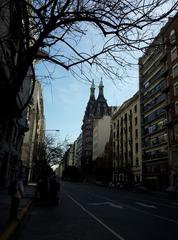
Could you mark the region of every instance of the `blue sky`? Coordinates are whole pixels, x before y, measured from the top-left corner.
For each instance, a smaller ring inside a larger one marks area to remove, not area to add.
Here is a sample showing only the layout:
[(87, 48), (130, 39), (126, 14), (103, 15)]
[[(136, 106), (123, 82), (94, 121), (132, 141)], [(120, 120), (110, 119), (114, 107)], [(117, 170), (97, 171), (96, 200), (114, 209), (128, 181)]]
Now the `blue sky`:
[[(53, 80), (46, 83), (45, 78), (39, 78), (42, 85), (44, 101), (45, 118), (46, 124), (46, 129), (60, 129), (60, 133), (50, 132), (58, 137), (59, 136), (62, 140), (66, 138), (72, 143), (79, 135), (81, 131), (82, 121), (87, 103), (89, 99), (91, 83), (87, 82), (77, 81), (72, 75), (61, 68), (57, 67), (55, 72), (55, 76)], [(97, 85), (95, 91), (95, 96), (97, 99), (98, 93), (98, 86), (99, 82), (102, 78), (104, 85), (104, 94), (109, 106), (117, 106), (121, 105), (124, 101), (131, 97), (138, 89), (138, 72), (136, 66), (135, 69), (129, 72), (133, 76), (122, 80), (124, 81), (116, 81), (116, 86), (111, 80), (104, 76), (99, 76), (94, 80)], [(37, 79), (39, 74), (44, 71), (45, 67), (40, 64), (36, 67), (38, 68)]]

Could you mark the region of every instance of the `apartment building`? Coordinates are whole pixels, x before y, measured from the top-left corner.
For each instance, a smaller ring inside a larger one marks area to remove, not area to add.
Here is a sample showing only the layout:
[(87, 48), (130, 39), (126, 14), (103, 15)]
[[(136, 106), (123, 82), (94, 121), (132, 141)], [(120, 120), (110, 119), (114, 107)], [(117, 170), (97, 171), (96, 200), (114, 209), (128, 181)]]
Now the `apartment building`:
[(129, 186), (131, 186), (135, 183), (142, 182), (142, 168), (141, 161), (142, 163), (141, 148), (140, 115), (140, 102), (139, 91), (133, 97), (124, 102), (118, 110), (116, 110), (112, 117), (112, 140), (113, 162), (113, 172), (112, 176), (114, 182), (119, 182)]
[(104, 116), (100, 119), (94, 119), (93, 128), (93, 149), (92, 160), (94, 161), (98, 158), (103, 157), (106, 143), (109, 142), (110, 134), (111, 117), (109, 116)]
[(99, 118), (94, 119), (93, 126), (93, 152), (92, 156), (93, 166), (93, 176), (92, 176), (95, 180), (104, 181), (111, 181), (112, 163), (112, 156), (108, 157), (105, 155), (109, 152), (107, 148), (109, 144), (110, 139), (111, 125), (111, 116), (106, 115), (101, 118), (97, 119)]
[(32, 78), (33, 80), (33, 71), (30, 67), (23, 82), (19, 85), (19, 79), (17, 76), (17, 66), (20, 61), (19, 60), (23, 55), (28, 44), (28, 36), (24, 36), (26, 21), (22, 12), (22, 1), (14, 1), (0, 0), (0, 38), (1, 42), (0, 47), (0, 109), (0, 117), (0, 189), (8, 186), (9, 182), (13, 180), (16, 174), (22, 170), (22, 162), (20, 158), (21, 154), (21, 148), (25, 132), (28, 131), (27, 112), (26, 107), (33, 89)]
[(143, 174), (143, 182), (149, 187), (156, 190), (164, 190), (171, 184), (175, 184), (178, 174), (178, 150), (177, 146), (178, 140), (178, 60), (177, 56), (178, 52), (177, 48), (178, 30), (178, 14), (176, 14), (174, 18), (170, 18), (167, 24), (163, 27), (158, 35), (147, 49), (145, 53), (139, 60), (139, 76), (141, 100), (141, 110), (142, 114), (141, 118), (142, 136), (142, 142)]
[[(28, 181), (32, 181), (37, 173), (39, 169), (35, 169), (35, 165), (38, 161), (38, 149), (37, 151), (38, 146), (44, 142), (45, 138), (45, 120), (44, 113), (43, 98), (41, 84), (36, 80), (33, 96), (31, 102), (28, 107), (27, 122), (28, 120), (29, 130), (25, 133), (21, 150), (21, 158), (23, 166), (23, 167), (26, 171), (26, 176), (28, 179)], [(36, 159), (36, 163), (35, 162)]]
[(79, 170), (81, 168), (81, 164), (82, 150), (82, 132), (78, 137), (76, 141), (76, 165)]

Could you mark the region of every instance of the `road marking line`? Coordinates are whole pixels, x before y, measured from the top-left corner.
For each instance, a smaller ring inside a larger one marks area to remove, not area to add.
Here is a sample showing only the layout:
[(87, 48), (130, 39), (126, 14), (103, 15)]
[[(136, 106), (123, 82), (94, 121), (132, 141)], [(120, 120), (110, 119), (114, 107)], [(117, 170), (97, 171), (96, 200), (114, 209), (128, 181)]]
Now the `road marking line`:
[[(165, 220), (169, 222), (171, 222), (177, 224), (178, 224), (178, 221), (165, 217), (155, 214), (151, 213), (147, 211), (143, 210), (130, 206), (126, 204), (123, 204), (124, 207), (126, 207), (132, 209), (132, 210), (144, 213), (148, 215), (156, 217), (160, 219)], [(101, 196), (97, 194), (95, 194), (89, 193), (92, 195), (98, 196), (99, 198), (107, 200), (117, 204), (122, 204), (122, 203), (119, 202), (106, 197)]]
[(120, 205), (114, 204), (110, 202), (102, 202), (100, 203), (86, 203), (89, 205), (97, 205), (95, 206), (104, 205), (109, 205), (111, 207), (122, 209), (124, 208)]
[(135, 202), (136, 204), (144, 207), (157, 209), (157, 207), (153, 205), (149, 205), (144, 203), (139, 202)]
[[(167, 204), (165, 203), (161, 203), (146, 199), (142, 199), (142, 201), (146, 201), (146, 202), (155, 204), (161, 206), (165, 206), (166, 207), (178, 209), (178, 207), (170, 204), (173, 204), (171, 203)], [(136, 200), (140, 200), (140, 198), (130, 197), (124, 197), (127, 199)]]
[(125, 240), (125, 239), (109, 227), (99, 219), (93, 214), (85, 208), (82, 206), (84, 205), (82, 205), (71, 196), (64, 191), (63, 191), (71, 200), (85, 212), (89, 215), (104, 227), (110, 232), (117, 238), (120, 240)]

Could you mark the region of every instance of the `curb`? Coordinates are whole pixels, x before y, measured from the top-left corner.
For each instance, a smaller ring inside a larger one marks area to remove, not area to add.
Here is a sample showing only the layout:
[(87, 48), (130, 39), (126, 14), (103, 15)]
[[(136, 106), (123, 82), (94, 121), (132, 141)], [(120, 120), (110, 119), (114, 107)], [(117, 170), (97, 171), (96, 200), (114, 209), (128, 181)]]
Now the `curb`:
[(9, 240), (13, 235), (24, 218), (27, 214), (31, 206), (32, 206), (33, 200), (31, 200), (21, 211), (19, 216), (19, 220), (18, 221), (14, 221), (12, 222), (8, 225), (7, 226), (4, 230), (0, 236), (0, 240)]

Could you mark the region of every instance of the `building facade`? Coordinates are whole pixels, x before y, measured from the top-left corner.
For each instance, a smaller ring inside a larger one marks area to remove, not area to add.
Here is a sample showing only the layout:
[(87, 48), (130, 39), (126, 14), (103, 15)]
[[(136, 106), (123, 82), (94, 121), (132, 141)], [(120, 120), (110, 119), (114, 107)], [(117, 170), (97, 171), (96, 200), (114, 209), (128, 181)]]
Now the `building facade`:
[(111, 123), (111, 116), (105, 115), (101, 118), (95, 118), (93, 124), (93, 152), (92, 156), (93, 166), (93, 175), (92, 173), (93, 180), (107, 182), (111, 181), (112, 169), (112, 157), (110, 153), (110, 143)]
[(24, 14), (18, 15), (19, 11), (23, 12), (21, 2), (17, 1), (12, 1), (2, 0), (0, 4), (0, 16), (1, 14), (0, 23), (1, 28), (0, 31), (0, 73), (1, 77), (0, 84), (0, 107), (1, 111), (0, 118), (0, 187), (4, 187), (8, 185), (11, 180), (21, 171), (22, 166), (22, 162), (20, 158), (21, 154), (21, 150), (24, 134), (28, 130), (27, 113), (26, 107), (32, 91), (33, 91), (33, 67), (30, 68), (23, 82), (19, 85), (17, 77), (16, 79), (18, 61), (24, 53), (28, 43), (26, 36), (24, 36), (24, 29), (25, 24), (23, 24), (25, 21), (22, 16)]
[(104, 88), (102, 80), (101, 79), (99, 86), (99, 93), (97, 99), (95, 99), (95, 90), (94, 81), (90, 89), (90, 97), (88, 102), (83, 120), (82, 131), (82, 152), (81, 165), (83, 176), (84, 174), (83, 178), (87, 178), (91, 176), (92, 175), (93, 163), (92, 159), (93, 149), (93, 123), (94, 119), (98, 119), (103, 117), (105, 115), (110, 115), (110, 109), (104, 96), (103, 90)]
[(34, 177), (35, 171), (35, 164), (37, 164), (33, 161), (37, 158), (37, 153), (36, 151), (37, 147), (45, 141), (45, 127), (44, 108), (42, 92), (41, 84), (37, 81), (36, 80), (33, 96), (29, 105), (28, 110), (28, 121), (29, 129), (25, 134), (23, 141), (21, 156), (21, 158), (23, 166), (26, 170), (28, 177), (28, 181), (32, 181)]
[(77, 139), (76, 142), (76, 165), (78, 169), (81, 169), (81, 164), (82, 150), (82, 132)]
[(94, 161), (98, 158), (102, 158), (104, 155), (105, 147), (107, 142), (109, 142), (110, 134), (111, 121), (111, 117), (106, 115), (99, 119), (94, 119), (93, 128), (93, 148), (92, 161)]
[(141, 148), (140, 113), (140, 102), (139, 91), (134, 96), (122, 104), (122, 105), (119, 109), (115, 111), (112, 117), (112, 141), (113, 163), (113, 182), (119, 182), (125, 185), (131, 186), (136, 183), (142, 182), (142, 161)]
[(156, 190), (164, 190), (171, 184), (175, 184), (177, 177), (178, 163), (177, 152), (178, 154), (177, 143), (177, 121), (178, 114), (177, 103), (178, 95), (177, 91), (178, 71), (177, 45), (178, 31), (178, 14), (173, 18), (169, 19), (168, 23), (163, 27), (158, 35), (154, 40), (145, 53), (139, 60), (139, 64), (140, 68), (139, 73), (140, 77), (141, 109), (142, 115), (141, 119), (142, 125), (142, 145), (143, 153), (142, 151), (143, 163), (143, 180), (146, 186)]

